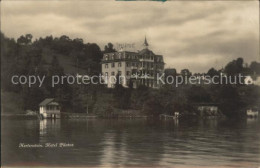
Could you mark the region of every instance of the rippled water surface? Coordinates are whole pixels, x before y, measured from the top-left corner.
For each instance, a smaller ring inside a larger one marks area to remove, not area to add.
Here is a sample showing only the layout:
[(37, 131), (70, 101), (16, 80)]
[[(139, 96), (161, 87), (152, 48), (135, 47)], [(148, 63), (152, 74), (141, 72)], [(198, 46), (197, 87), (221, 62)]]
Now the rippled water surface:
[[(205, 120), (174, 121), (146, 120), (142, 119), (128, 120), (116, 120), (96, 119), (92, 120), (78, 119), (54, 120), (28, 120), (6, 119), (2, 121), (2, 161), (3, 165), (16, 166), (22, 165), (65, 166), (85, 166), (100, 167), (98, 166), (113, 167), (119, 166), (126, 167), (139, 166), (188, 167), (259, 167), (260, 165), (260, 120), (250, 119), (240, 121), (218, 120), (213, 119)], [(30, 144), (61, 143), (67, 143), (74, 144), (74, 147), (69, 147), (37, 148), (33, 147), (27, 148), (19, 148), (19, 143)]]

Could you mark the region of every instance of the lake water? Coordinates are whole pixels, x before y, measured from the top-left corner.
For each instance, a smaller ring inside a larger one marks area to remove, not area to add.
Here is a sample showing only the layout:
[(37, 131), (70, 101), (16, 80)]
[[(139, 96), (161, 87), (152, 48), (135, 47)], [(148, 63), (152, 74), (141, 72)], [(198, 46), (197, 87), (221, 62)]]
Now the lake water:
[[(236, 121), (211, 119), (205, 120), (173, 121), (136, 119), (132, 120), (117, 119), (93, 119), (89, 120), (83, 119), (45, 120), (41, 121), (37, 120), (32, 120), (4, 119), (2, 122), (2, 164), (12, 166), (25, 166), (25, 167), (38, 165), (45, 166), (69, 166), (73, 167), (77, 166), (100, 167), (139, 167), (143, 166), (148, 167), (209, 167), (260, 167), (260, 124), (259, 120), (251, 119)], [(29, 147), (18, 148), (20, 143), (34, 145), (32, 144), (59, 143), (69, 143), (75, 145), (72, 147)]]

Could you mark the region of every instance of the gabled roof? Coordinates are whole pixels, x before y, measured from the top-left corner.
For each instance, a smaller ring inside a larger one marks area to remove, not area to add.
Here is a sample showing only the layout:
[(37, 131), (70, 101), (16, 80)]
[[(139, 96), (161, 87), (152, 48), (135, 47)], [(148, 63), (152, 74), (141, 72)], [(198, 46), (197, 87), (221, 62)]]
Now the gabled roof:
[(55, 100), (53, 99), (55, 98), (46, 98), (46, 99), (42, 101), (39, 105), (39, 106), (43, 106), (47, 105)]
[(147, 49), (143, 49), (138, 53), (141, 55), (148, 54), (152, 53), (150, 54), (155, 55), (151, 50)]

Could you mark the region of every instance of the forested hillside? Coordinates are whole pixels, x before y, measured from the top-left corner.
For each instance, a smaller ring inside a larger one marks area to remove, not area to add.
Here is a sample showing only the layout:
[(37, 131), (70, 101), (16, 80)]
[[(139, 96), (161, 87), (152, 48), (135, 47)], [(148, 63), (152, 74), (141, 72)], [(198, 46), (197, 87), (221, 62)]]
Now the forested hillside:
[[(100, 47), (94, 43), (84, 43), (82, 39), (71, 39), (67, 36), (55, 37), (49, 36), (32, 41), (33, 36), (29, 34), (21, 36), (16, 40), (5, 37), (3, 33), (1, 33), (1, 84), (2, 94), (10, 97), (9, 92), (16, 93), (17, 95), (23, 102), (20, 110), (27, 110), (25, 109), (37, 110), (38, 106), (38, 103), (47, 97), (56, 97), (63, 103), (65, 107), (72, 106), (73, 94), (74, 86), (70, 86), (66, 84), (57, 86), (54, 88), (51, 87), (49, 82), (52, 75), (61, 75), (68, 74), (75, 75), (78, 73), (91, 75), (100, 73), (101, 69), (100, 61), (102, 57), (102, 53)], [(33, 75), (46, 76), (46, 81), (42, 87), (34, 86), (30, 88), (25, 85), (13, 85), (10, 78), (14, 75)], [(106, 47), (106, 51), (112, 48)]]
[[(82, 74), (93, 75), (101, 73), (101, 61), (103, 53), (116, 51), (110, 42), (102, 51), (98, 45), (94, 43), (84, 43), (82, 39), (71, 39), (67, 36), (55, 37), (50, 36), (33, 40), (33, 36), (29, 34), (20, 36), (17, 40), (6, 37), (1, 33), (1, 99), (3, 113), (23, 113), (27, 110), (38, 110), (38, 104), (46, 98), (54, 98), (62, 104), (62, 112), (90, 113), (94, 113), (101, 116), (120, 114), (120, 110), (132, 109), (141, 111), (143, 114), (157, 116), (162, 113), (173, 114), (175, 110), (187, 115), (197, 113), (193, 105), (197, 103), (217, 103), (222, 113), (229, 117), (243, 117), (247, 108), (260, 108), (260, 87), (255, 85), (246, 85), (242, 84), (236, 85), (181, 85), (177, 88), (172, 85), (165, 85), (159, 89), (152, 89), (144, 86), (140, 86), (136, 89), (130, 88), (124, 88), (117, 83), (115, 89), (109, 89), (102, 85), (81, 85), (64, 83), (55, 85), (55, 87), (51, 87), (51, 77), (54, 75), (71, 75)], [(208, 72), (204, 73), (210, 76), (219, 76), (222, 72), (235, 78), (240, 74), (245, 75), (249, 75), (255, 78), (260, 75), (260, 63), (254, 61), (247, 65), (241, 57), (228, 63), (222, 70), (218, 70), (211, 68)], [(29, 87), (26, 85), (16, 85), (12, 84), (11, 79), (13, 75), (23, 75), (27, 76), (32, 75), (41, 76), (47, 76), (42, 86), (36, 85)], [(188, 69), (183, 69), (178, 74), (176, 70), (172, 70), (164, 72), (175, 75), (192, 74)]]

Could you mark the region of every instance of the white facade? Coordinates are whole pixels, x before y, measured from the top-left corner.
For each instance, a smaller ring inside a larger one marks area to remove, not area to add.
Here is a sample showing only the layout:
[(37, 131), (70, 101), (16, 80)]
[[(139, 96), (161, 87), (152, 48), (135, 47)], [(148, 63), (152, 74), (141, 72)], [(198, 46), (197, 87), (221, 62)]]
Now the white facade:
[(151, 50), (145, 49), (138, 53), (134, 52), (122, 51), (104, 54), (102, 61), (102, 74), (104, 77), (103, 79), (107, 85), (108, 88), (113, 88), (116, 82), (116, 77), (118, 73), (120, 76), (122, 86), (128, 87), (131, 79), (132, 79), (134, 89), (141, 84), (149, 87), (156, 88), (160, 87), (157, 80), (157, 74), (162, 74), (164, 70), (164, 66), (163, 57), (160, 55), (155, 55)]
[(113, 88), (116, 81), (116, 76), (117, 74), (121, 75), (120, 80), (121, 78), (121, 84), (125, 87), (129, 86), (128, 85), (127, 81), (129, 81), (131, 76), (132, 68), (126, 61), (120, 61), (116, 62), (111, 62), (103, 63), (102, 66), (102, 75), (104, 75), (104, 80), (107, 85), (107, 87), (112, 88)]

